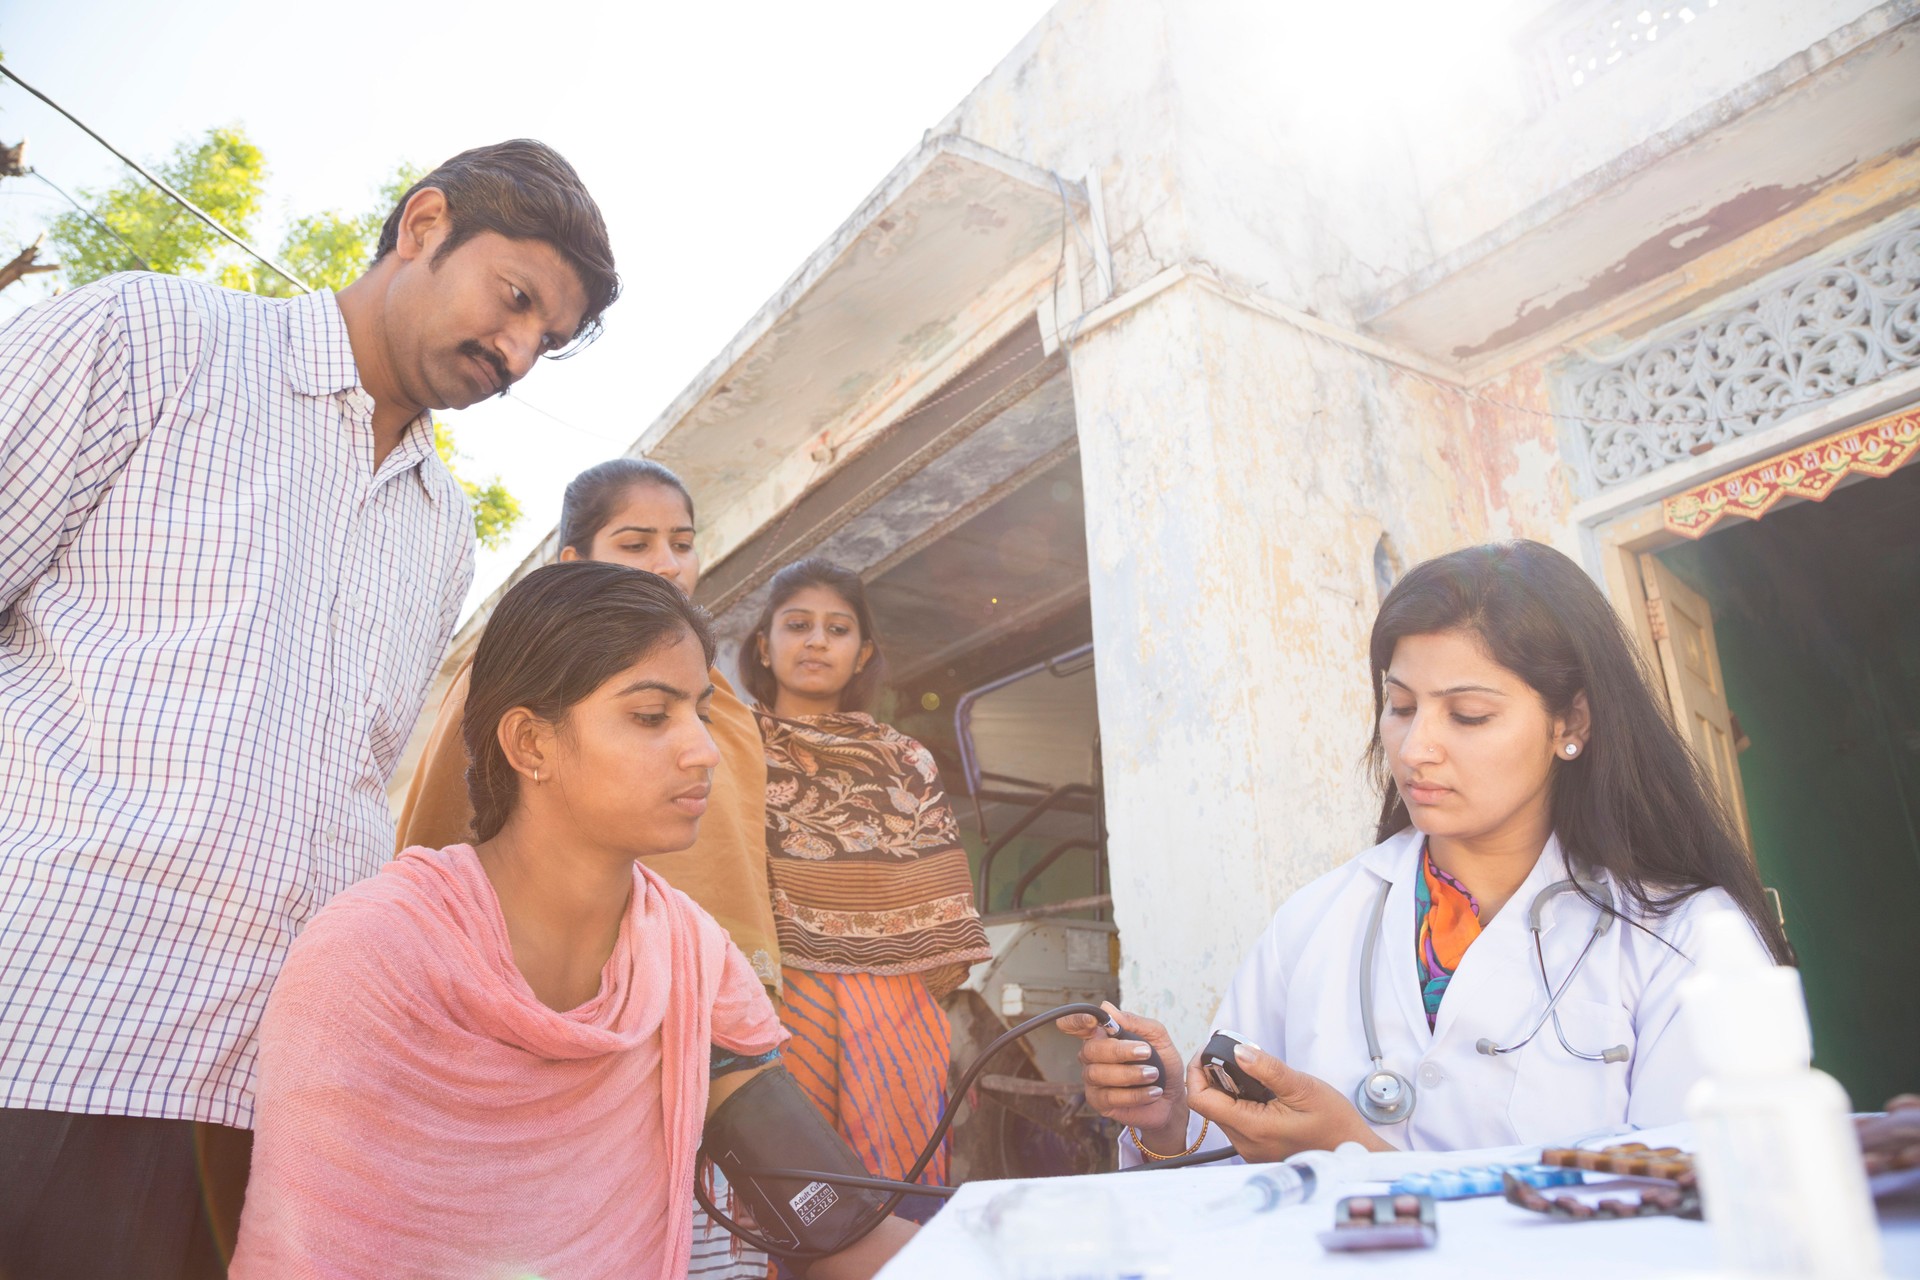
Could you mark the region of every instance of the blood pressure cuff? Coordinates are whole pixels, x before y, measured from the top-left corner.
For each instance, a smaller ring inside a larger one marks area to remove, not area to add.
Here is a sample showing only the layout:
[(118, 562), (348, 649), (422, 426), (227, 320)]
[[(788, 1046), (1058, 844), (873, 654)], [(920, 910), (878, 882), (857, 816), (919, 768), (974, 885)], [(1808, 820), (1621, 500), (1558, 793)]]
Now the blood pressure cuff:
[(765, 1178), (751, 1171), (764, 1168), (789, 1168), (865, 1177), (871, 1174), (800, 1089), (783, 1065), (761, 1072), (724, 1101), (706, 1122), (702, 1150), (722, 1171), (731, 1187), (749, 1206), (760, 1233), (773, 1243), (786, 1243), (796, 1251), (836, 1252), (849, 1234), (880, 1210), (887, 1198), (877, 1191), (833, 1184), (823, 1179)]

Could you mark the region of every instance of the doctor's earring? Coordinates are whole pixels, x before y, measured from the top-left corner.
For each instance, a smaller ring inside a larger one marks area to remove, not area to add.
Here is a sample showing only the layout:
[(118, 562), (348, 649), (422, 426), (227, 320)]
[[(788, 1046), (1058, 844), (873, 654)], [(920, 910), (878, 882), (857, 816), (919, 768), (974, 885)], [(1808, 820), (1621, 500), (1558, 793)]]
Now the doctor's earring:
[(1565, 745), (1564, 750), (1565, 755), (1570, 759), (1576, 757), (1579, 753), (1580, 749), (1579, 744), (1571, 742)]

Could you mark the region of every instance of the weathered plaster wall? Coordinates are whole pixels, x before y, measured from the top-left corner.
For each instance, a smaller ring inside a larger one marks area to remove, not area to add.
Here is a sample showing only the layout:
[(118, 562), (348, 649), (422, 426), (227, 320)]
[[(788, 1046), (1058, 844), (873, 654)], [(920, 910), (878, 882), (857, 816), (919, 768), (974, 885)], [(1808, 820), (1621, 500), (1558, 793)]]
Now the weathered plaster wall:
[[(1181, 1044), (1195, 1044), (1240, 959), (1285, 896), (1369, 845), (1377, 800), (1358, 765), (1372, 718), (1365, 643), (1378, 602), (1373, 549), (1385, 531), (1408, 563), (1487, 537), (1533, 536), (1565, 544), (1567, 492), (1549, 420), (1456, 395), (1190, 284), (1173, 288), (1076, 344), (1071, 364), (1086, 487), (1090, 570), (1116, 919), (1122, 939), (1122, 994), (1130, 1007), (1168, 1021)], [(1540, 407), (1531, 374), (1487, 391), (1522, 407)]]
[[(1722, 0), (1714, 9), (1697, 3), (1698, 19), (1632, 56), (1588, 85), (1543, 105), (1527, 87), (1528, 64), (1519, 56), (1490, 60), (1443, 112), (1409, 104), (1402, 116), (1408, 146), (1427, 205), (1426, 216), (1437, 254), (1446, 255), (1580, 178), (1642, 148), (1690, 116), (1803, 53), (1830, 34), (1878, 8), (1898, 9), (1872, 0)], [(1495, 20), (1488, 42), (1525, 53), (1530, 33), (1554, 27), (1558, 11), (1577, 13), (1572, 5), (1542, 5), (1536, 17), (1517, 4)]]
[(1355, 116), (1311, 89), (1319, 80), (1299, 76), (1325, 49), (1285, 38), (1268, 5), (1211, 0), (1063, 0), (935, 131), (951, 131), (1074, 178), (1095, 170), (1101, 179), (1118, 292), (1137, 285), (1172, 263), (1202, 261), (1277, 298), (1345, 322), (1358, 300), (1430, 259), (1411, 170), (1397, 122), (1384, 115)]
[[(1066, 0), (939, 126), (1073, 176), (1097, 169), (1104, 183), (1121, 290), (1176, 262), (1200, 262), (1281, 302), (1351, 328), (1374, 315), (1397, 286), (1419, 281), (1438, 265), (1594, 198), (1702, 131), (1720, 128), (1920, 12), (1920, 0), (1727, 0), (1634, 54), (1584, 88), (1553, 99), (1536, 89), (1537, 49), (1560, 28), (1632, 6), (1528, 0), (1452, 9), (1397, 0), (1365, 6), (1280, 7), (1261, 0)], [(1696, 213), (1722, 238), (1745, 233), (1770, 191), (1748, 195), (1737, 181)], [(1651, 210), (1618, 212), (1615, 220), (1652, 219), (1640, 232), (1651, 237), (1668, 225)], [(1689, 224), (1678, 227), (1698, 254), (1709, 247)], [(1783, 207), (1808, 193), (1782, 188)]]
[[(1535, 536), (1574, 551), (1566, 517), (1572, 499), (1537, 369), (1527, 368), (1476, 390), (1480, 400), (1293, 326), (1189, 280), (1072, 341), (1070, 361), (1084, 475), (1115, 910), (1122, 937), (1122, 994), (1130, 1007), (1167, 1020), (1185, 1045), (1196, 1041), (1244, 952), (1285, 896), (1368, 845), (1378, 800), (1359, 769), (1371, 717), (1365, 643), (1378, 602), (1374, 549), (1385, 532), (1404, 565), (1488, 537)], [(1120, 292), (1179, 264), (1204, 266), (1252, 293), (1348, 325), (1382, 284), (1431, 258), (1418, 184), (1397, 121), (1382, 115), (1342, 122), (1289, 78), (1318, 54), (1308, 42), (1240, 49), (1226, 7), (1179, 0), (1064, 0), (940, 127), (1069, 176), (1099, 172)]]
[[(1118, 291), (1139, 284), (1182, 253), (1183, 193), (1177, 185), (1174, 159), (1177, 86), (1166, 53), (1170, 37), (1166, 0), (1062, 0), (933, 132), (952, 132), (1075, 179), (1096, 171), (1101, 181)], [(1092, 265), (1083, 251), (1083, 271), (1091, 288)]]

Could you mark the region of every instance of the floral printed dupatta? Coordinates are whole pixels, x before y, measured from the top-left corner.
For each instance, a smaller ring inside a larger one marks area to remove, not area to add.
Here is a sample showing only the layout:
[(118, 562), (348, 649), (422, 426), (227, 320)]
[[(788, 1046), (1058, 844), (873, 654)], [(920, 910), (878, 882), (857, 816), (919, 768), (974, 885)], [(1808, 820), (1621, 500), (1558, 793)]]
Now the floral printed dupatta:
[(861, 712), (782, 719), (763, 710), (756, 713), (767, 748), (767, 843), (775, 920), (785, 965), (820, 972), (895, 974), (923, 973), (936, 996), (962, 980), (967, 966), (992, 955), (972, 898), (969, 864), (932, 755), (922, 744)]

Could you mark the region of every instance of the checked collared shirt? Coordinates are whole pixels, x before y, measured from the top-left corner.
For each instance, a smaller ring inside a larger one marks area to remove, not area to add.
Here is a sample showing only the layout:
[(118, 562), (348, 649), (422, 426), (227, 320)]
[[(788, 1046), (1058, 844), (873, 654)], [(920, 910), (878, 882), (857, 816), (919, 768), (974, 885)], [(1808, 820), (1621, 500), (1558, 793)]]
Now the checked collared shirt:
[(385, 791), (455, 624), (473, 572), (471, 514), (458, 484), (435, 454), (425, 414), (376, 469), (371, 398), (360, 384), (344, 321), (331, 292), (278, 301), (162, 275), (123, 274), (69, 292), (0, 325), (0, 1106), (251, 1124), (256, 1027), (288, 945), (322, 904), (390, 857), (393, 838)]

